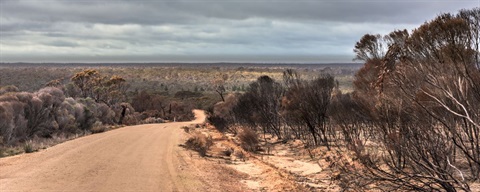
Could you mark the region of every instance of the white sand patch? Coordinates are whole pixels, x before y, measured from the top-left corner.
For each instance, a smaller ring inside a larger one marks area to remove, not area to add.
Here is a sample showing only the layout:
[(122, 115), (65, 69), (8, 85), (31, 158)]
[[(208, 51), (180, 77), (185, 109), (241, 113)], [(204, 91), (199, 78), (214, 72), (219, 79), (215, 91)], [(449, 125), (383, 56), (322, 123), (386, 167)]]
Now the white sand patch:
[(258, 181), (250, 180), (243, 180), (239, 181), (247, 185), (247, 187), (253, 190), (257, 190), (260, 189), (260, 183)]
[(233, 168), (241, 172), (246, 173), (253, 177), (259, 176), (262, 172), (262, 169), (258, 168), (254, 163), (248, 162), (237, 162), (233, 164), (229, 164), (228, 166)]
[(229, 164), (228, 166), (237, 170), (238, 171), (248, 174), (251, 178), (247, 180), (241, 180), (241, 182), (246, 184), (248, 188), (253, 189), (251, 190), (256, 190), (260, 189), (261, 186), (259, 181), (257, 181), (258, 179), (261, 175), (263, 171), (263, 170), (253, 163), (249, 162), (236, 162), (233, 164)]
[(317, 163), (313, 162), (309, 162), (297, 160), (293, 159), (294, 158), (286, 157), (272, 156), (265, 160), (280, 168), (284, 170), (290, 171), (294, 173), (298, 174), (302, 176), (308, 176), (308, 175), (320, 173), (322, 169)]

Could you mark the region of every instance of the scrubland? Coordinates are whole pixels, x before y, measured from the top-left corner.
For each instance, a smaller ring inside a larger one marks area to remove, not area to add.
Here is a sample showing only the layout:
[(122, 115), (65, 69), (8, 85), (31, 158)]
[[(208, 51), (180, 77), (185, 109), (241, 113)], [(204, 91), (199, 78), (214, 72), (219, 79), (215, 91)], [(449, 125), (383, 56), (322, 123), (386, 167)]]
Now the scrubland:
[(278, 79), (282, 79), (282, 71), (289, 67), (294, 67), (310, 78), (319, 73), (329, 72), (338, 75), (338, 79), (343, 79), (340, 85), (346, 90), (351, 89), (351, 83), (354, 73), (360, 65), (350, 64), (338, 65), (297, 65), (255, 64), (133, 64), (47, 64), (5, 63), (0, 65), (0, 103), (2, 119), (1, 125), (1, 156), (33, 151), (86, 134), (101, 132), (127, 125), (132, 125), (142, 123), (158, 123), (170, 121), (184, 121), (193, 118), (191, 110), (195, 108), (200, 109), (211, 109), (215, 103), (223, 100), (227, 93), (240, 93), (245, 92), (250, 82), (262, 75), (268, 75)]
[[(57, 135), (96, 132), (94, 127), (181, 120), (191, 119), (191, 108), (207, 110), (209, 125), (182, 128), (190, 135), (183, 147), (198, 152), (200, 158), (217, 160), (249, 175), (242, 181), (254, 190), (376, 191), (480, 191), (480, 9), (463, 10), (455, 14), (442, 14), (411, 31), (397, 30), (385, 35), (367, 33), (356, 43), (354, 50), (356, 57), (364, 65), (308, 65), (184, 64), (158, 66), (152, 65), (84, 66), (12, 67), (4, 66), (1, 73), (0, 128), (3, 146), (27, 145), (33, 138), (53, 138)], [(16, 73), (25, 80), (14, 79)]]

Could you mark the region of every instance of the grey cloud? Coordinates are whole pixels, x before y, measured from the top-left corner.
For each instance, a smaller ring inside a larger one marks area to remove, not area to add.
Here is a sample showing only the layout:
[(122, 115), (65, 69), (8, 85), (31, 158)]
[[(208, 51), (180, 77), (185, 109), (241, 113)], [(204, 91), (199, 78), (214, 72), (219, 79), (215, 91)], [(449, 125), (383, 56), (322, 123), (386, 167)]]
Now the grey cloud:
[(50, 30), (50, 24), (48, 23), (40, 22), (36, 22), (27, 21), (23, 22), (11, 23), (0, 22), (0, 31), (3, 32), (12, 32), (25, 30), (36, 31), (46, 31)]
[(101, 44), (97, 47), (104, 49), (125, 49), (125, 47), (123, 46), (118, 45), (114, 44), (113, 44), (103, 43), (105, 44)]
[(54, 40), (56, 41), (46, 42), (43, 44), (45, 45), (57, 47), (76, 47), (81, 45), (75, 42), (60, 40)]
[(190, 15), (185, 13), (178, 9), (172, 9), (162, 3), (156, 3), (152, 6), (134, 1), (123, 2), (117, 1), (72, 1), (50, 0), (20, 0), (18, 1), (2, 1), (0, 8), (2, 13), (1, 16), (8, 18), (17, 18), (28, 21), (61, 22), (95, 23), (114, 24), (127, 24), (131, 23), (144, 24), (182, 23), (191, 22), (196, 19)]
[(70, 37), (72, 36), (61, 32), (47, 32), (43, 34), (44, 36), (49, 37)]
[(451, 0), (440, 1), (436, 0), (411, 1), (385, 0), (362, 0), (358, 1), (346, 0), (293, 1), (277, 0), (241, 1), (237, 0), (215, 1), (195, 0), (158, 1), (77, 1), (45, 0), (41, 1), (23, 0), (18, 1), (2, 1), (2, 17), (16, 17), (28, 20), (56, 22), (64, 21), (71, 22), (101, 23), (110, 24), (127, 24), (131, 23), (152, 25), (165, 24), (179, 24), (205, 22), (205, 18), (217, 18), (235, 20), (241, 20), (254, 17), (290, 20), (297, 21), (309, 20), (316, 21), (365, 22), (391, 23), (392, 22), (417, 23), (438, 14), (438, 10), (453, 11), (463, 8), (470, 8), (478, 6), (478, 0), (455, 1)]
[(54, 57), (69, 58), (73, 61), (115, 61), (136, 59), (140, 61), (152, 61), (156, 59), (164, 61), (183, 60), (221, 61), (222, 59), (241, 61), (242, 57), (253, 56), (244, 60), (252, 59), (276, 61), (282, 59), (289, 60), (296, 59), (300, 61), (318, 59), (351, 61), (353, 44), (365, 33), (385, 33), (395, 29), (412, 28), (442, 12), (455, 12), (459, 9), (479, 6), (479, 0), (466, 0), (462, 1), (444, 0), (401, 1), (397, 0), (317, 0), (265, 0), (251, 1), (229, 0), (168, 0), (164, 1), (90, 0), (0, 0), (0, 62), (26, 58), (29, 54), (31, 59), (60, 61)]

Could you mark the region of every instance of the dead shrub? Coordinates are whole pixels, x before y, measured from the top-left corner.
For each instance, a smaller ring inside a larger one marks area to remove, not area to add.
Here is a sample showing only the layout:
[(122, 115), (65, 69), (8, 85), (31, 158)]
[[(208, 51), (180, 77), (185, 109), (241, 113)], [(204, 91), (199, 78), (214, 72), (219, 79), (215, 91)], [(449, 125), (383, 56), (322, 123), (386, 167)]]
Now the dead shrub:
[(234, 149), (232, 148), (227, 148), (222, 151), (223, 155), (228, 156), (226, 157), (230, 157), (234, 152)]
[(241, 151), (239, 150), (234, 152), (234, 157), (235, 155), (236, 159), (241, 159), (239, 160), (245, 161), (246, 159), (245, 154)]
[(193, 150), (198, 152), (200, 156), (204, 157), (206, 156), (208, 151), (213, 144), (213, 140), (211, 136), (207, 136), (203, 134), (199, 133), (195, 133), (193, 136), (188, 139), (187, 140), (185, 143), (185, 147), (188, 149)]
[(237, 137), (238, 137), (241, 143), (241, 147), (245, 150), (248, 151), (253, 152), (257, 151), (258, 147), (259, 141), (257, 133), (253, 130), (248, 128), (243, 128), (239, 133)]
[(224, 118), (217, 116), (209, 116), (208, 119), (209, 122), (219, 131), (223, 133), (227, 131), (228, 129), (228, 123)]
[(190, 131), (190, 127), (186, 126), (182, 126), (181, 129), (182, 129), (187, 133), (191, 132)]
[(96, 121), (93, 125), (91, 129), (90, 130), (92, 134), (101, 133), (106, 131), (107, 129), (108, 128), (104, 125), (103, 124), (102, 122), (98, 121)]

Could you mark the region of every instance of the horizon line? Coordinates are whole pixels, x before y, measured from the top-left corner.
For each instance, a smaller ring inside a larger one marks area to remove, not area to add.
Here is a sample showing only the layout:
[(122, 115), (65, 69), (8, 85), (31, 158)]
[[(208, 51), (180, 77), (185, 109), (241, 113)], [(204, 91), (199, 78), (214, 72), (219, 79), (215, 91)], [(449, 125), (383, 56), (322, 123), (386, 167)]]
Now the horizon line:
[(18, 62), (0, 62), (0, 64), (363, 64), (363, 62), (354, 62), (356, 61), (348, 62), (243, 62), (232, 61), (210, 62), (201, 61), (195, 62), (177, 62), (179, 61), (171, 62), (24, 62), (20, 61)]

